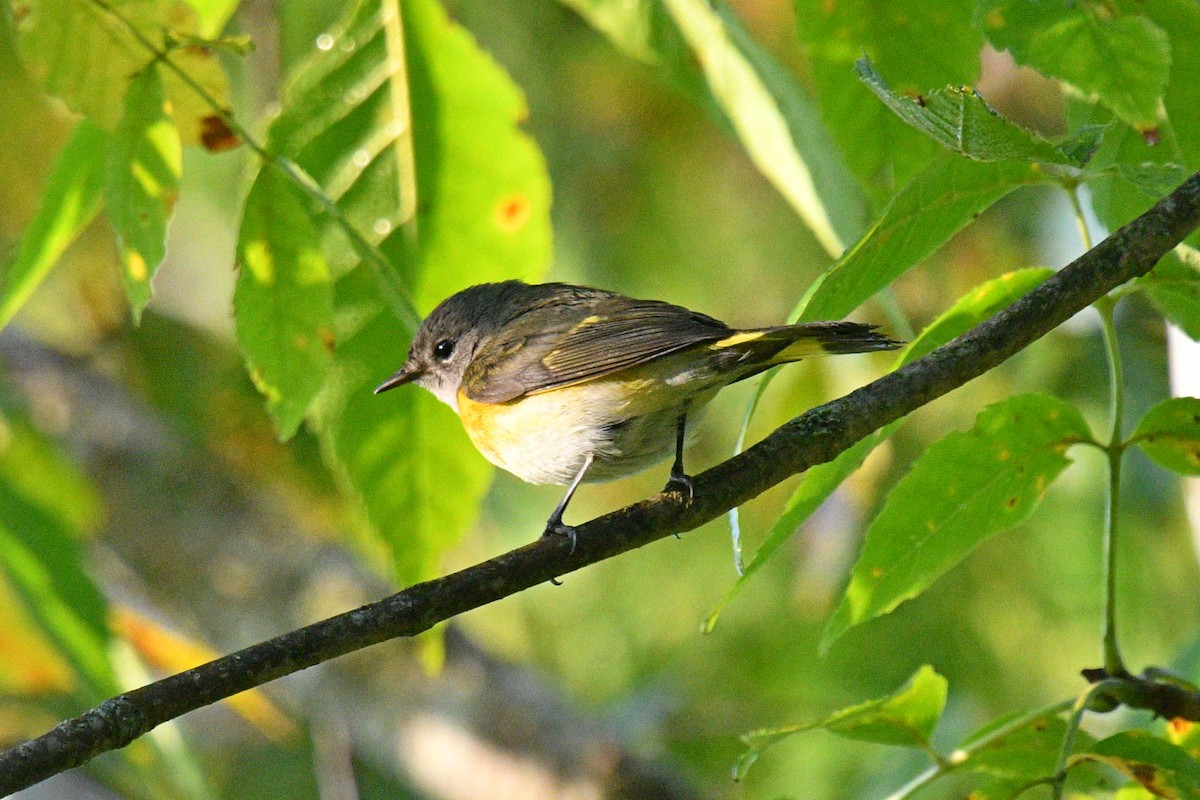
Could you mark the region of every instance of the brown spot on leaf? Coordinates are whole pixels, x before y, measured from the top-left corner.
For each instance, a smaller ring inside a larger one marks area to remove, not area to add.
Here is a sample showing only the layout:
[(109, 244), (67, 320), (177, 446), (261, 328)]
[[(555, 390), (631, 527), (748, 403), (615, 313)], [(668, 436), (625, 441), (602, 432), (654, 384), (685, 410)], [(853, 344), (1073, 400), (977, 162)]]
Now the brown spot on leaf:
[(494, 222), (500, 230), (509, 233), (514, 233), (521, 229), (528, 220), (531, 212), (529, 199), (523, 194), (515, 194), (502, 199), (495, 209), (493, 216)]
[(240, 139), (228, 126), (222, 117), (216, 114), (211, 114), (200, 119), (200, 140), (204, 148), (215, 153), (228, 151), (240, 145)]
[(1011, 510), (1017, 507), (1018, 501), (1018, 496), (1010, 496), (1006, 501), (1006, 505), (1007, 509)]
[(318, 329), (317, 333), (320, 338), (323, 345), (331, 354), (335, 349), (336, 345), (336, 339), (333, 330), (327, 326), (322, 326)]
[(1158, 127), (1151, 127), (1138, 130), (1145, 144), (1150, 147), (1156, 146), (1161, 140), (1161, 133)]

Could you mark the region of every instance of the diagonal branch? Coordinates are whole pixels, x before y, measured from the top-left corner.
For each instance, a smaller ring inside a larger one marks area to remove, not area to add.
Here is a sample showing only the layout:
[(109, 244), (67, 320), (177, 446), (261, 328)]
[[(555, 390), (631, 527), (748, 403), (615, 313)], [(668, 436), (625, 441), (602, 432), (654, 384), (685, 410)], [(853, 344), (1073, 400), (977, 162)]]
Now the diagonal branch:
[(574, 554), (566, 540), (552, 536), (453, 574), (412, 587), (377, 602), (288, 633), (113, 698), (78, 717), (66, 720), (44, 735), (0, 754), (0, 797), (127, 744), (162, 723), (232, 695), (330, 659), (394, 637), (415, 635), (446, 619), (572, 571), (678, 532), (689, 531), (754, 497), (793, 474), (833, 458), (867, 434), (987, 372), (1121, 284), (1150, 270), (1161, 257), (1200, 225), (1200, 176), (1198, 172), (1163, 200), (1005, 310), (933, 353), (856, 391), (797, 417), (745, 452), (695, 477), (695, 501), (686, 505), (678, 493), (661, 494), (579, 526)]

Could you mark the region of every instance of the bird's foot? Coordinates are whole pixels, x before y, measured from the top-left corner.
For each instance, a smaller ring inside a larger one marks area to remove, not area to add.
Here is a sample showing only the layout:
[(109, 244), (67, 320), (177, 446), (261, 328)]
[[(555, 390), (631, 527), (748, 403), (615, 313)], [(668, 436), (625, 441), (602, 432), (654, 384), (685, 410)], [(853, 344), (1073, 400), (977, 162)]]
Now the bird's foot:
[(683, 495), (686, 503), (689, 504), (693, 501), (695, 493), (694, 482), (692, 478), (681, 471), (672, 471), (666, 484), (663, 490), (664, 493), (676, 491)]

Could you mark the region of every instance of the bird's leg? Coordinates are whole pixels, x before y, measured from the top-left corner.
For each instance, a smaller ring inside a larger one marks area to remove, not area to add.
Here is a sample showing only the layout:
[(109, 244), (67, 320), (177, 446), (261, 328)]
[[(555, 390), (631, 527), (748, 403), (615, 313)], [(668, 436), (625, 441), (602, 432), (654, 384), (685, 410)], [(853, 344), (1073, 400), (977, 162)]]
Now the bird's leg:
[(570, 544), (570, 550), (568, 555), (573, 554), (576, 544), (576, 529), (562, 522), (562, 516), (567, 506), (591, 465), (593, 461), (593, 454), (589, 453), (586, 457), (582, 466), (570, 484), (564, 496), (548, 519), (542, 537), (553, 535), (568, 537)]
[(684, 494), (686, 501), (690, 503), (694, 496), (694, 484), (692, 478), (684, 472), (683, 459), (687, 412), (685, 407), (678, 419), (677, 423), (676, 454), (664, 492), (677, 490)]

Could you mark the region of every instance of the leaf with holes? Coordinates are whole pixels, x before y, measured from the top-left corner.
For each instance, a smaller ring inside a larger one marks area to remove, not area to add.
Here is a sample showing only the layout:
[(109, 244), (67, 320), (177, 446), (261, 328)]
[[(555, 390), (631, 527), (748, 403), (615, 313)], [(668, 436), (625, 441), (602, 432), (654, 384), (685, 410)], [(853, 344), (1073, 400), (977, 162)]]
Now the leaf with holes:
[(246, 201), (238, 243), (239, 271), (233, 299), (237, 336), (253, 380), (264, 396), (281, 438), (290, 438), (299, 426), (328, 369), (333, 338), (333, 293), (328, 267), (320, 248), (319, 235), (299, 191), (273, 165), (262, 168)]
[(1070, 462), (1064, 453), (1071, 444), (1091, 440), (1091, 433), (1079, 412), (1068, 404), (1046, 395), (1019, 395), (985, 408), (970, 431), (953, 433), (930, 446), (891, 493), (882, 509), (867, 531), (864, 546), (842, 600), (826, 627), (821, 646), (823, 651), (851, 627), (893, 610), (902, 602), (918, 595), (990, 535), (1016, 525), (1030, 513), (1051, 482)]
[(1140, 422), (1130, 441), (1137, 444), (1150, 458), (1161, 466), (1184, 475), (1200, 476), (1200, 398), (1182, 397), (1164, 401), (1150, 409)]
[(125, 97), (125, 108), (112, 139), (107, 162), (106, 201), (109, 219), (120, 247), (123, 279), (135, 321), (140, 320), (142, 311), (151, 296), (151, 279), (165, 256), (167, 226), (176, 201), (182, 166), (182, 155), (179, 134), (166, 111), (162, 85), (157, 66), (151, 65), (135, 78)]
[(742, 739), (750, 747), (738, 759), (734, 768), (734, 779), (740, 780), (765, 749), (785, 738), (806, 731), (822, 729), (846, 738), (886, 745), (929, 749), (931, 737), (944, 709), (947, 696), (947, 680), (926, 664), (918, 669), (904, 686), (891, 695), (840, 710), (819, 721), (759, 730), (744, 734)]

